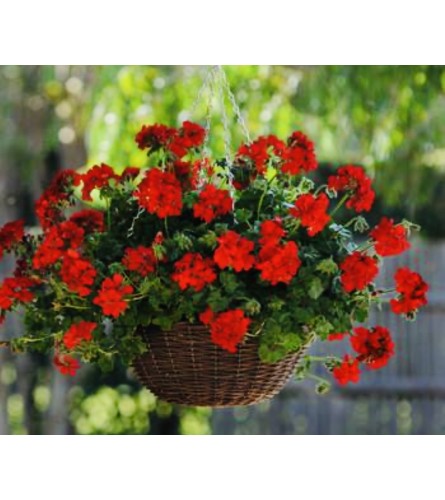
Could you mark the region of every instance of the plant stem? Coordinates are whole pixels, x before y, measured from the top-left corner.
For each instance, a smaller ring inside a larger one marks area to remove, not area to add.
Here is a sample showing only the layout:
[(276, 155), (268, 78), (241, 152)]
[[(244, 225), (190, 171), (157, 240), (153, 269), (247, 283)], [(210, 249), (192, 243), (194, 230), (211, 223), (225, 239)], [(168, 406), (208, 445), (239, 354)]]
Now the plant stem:
[(343, 205), (347, 200), (349, 198), (349, 194), (345, 194), (331, 213), (330, 215), (331, 219)]
[(168, 221), (168, 217), (166, 217), (165, 216), (164, 221), (165, 230), (167, 238), (170, 238), (169, 232)]
[(268, 190), (271, 183), (275, 178), (277, 174), (278, 173), (274, 173), (274, 174), (267, 182), (259, 201), (257, 212), (257, 218), (259, 221), (261, 209), (266, 195)]

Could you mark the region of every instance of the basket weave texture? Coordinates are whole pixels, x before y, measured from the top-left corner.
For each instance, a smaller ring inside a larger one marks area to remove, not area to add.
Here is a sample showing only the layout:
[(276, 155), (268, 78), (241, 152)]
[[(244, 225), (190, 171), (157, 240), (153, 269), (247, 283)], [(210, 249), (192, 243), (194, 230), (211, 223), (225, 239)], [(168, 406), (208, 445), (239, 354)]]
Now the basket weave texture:
[(258, 403), (272, 397), (279, 392), (290, 378), (305, 348), (288, 356), (274, 364), (264, 363), (258, 357), (258, 337), (249, 337), (239, 346), (236, 354), (229, 353), (212, 342), (208, 326), (179, 323), (172, 330), (164, 331), (153, 327), (141, 328), (140, 332), (148, 346), (148, 351), (134, 361), (133, 367), (140, 382), (161, 399), (171, 403), (193, 406), (204, 406), (219, 407), (242, 406)]

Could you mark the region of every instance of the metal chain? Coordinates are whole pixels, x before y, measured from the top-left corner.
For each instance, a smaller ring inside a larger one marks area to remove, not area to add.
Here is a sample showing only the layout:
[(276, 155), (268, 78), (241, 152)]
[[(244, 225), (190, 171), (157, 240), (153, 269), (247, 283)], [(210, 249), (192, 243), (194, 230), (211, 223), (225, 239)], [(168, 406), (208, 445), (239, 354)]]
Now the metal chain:
[(130, 238), (132, 237), (134, 233), (135, 225), (138, 220), (145, 211), (143, 207), (141, 206), (139, 206), (138, 211), (132, 221), (132, 223), (127, 233), (127, 237)]
[(235, 97), (231, 89), (225, 72), (222, 66), (217, 66), (219, 74), (225, 90), (227, 94), (238, 122), (248, 143), (252, 142), (251, 141), (250, 135), (248, 130), (247, 125), (243, 117)]
[(222, 120), (224, 137), (225, 159), (228, 167), (232, 164), (231, 137), (231, 133), (230, 131), (228, 117), (226, 111), (225, 102), (224, 88), (221, 81), (218, 86), (219, 96), (219, 100), (221, 111)]

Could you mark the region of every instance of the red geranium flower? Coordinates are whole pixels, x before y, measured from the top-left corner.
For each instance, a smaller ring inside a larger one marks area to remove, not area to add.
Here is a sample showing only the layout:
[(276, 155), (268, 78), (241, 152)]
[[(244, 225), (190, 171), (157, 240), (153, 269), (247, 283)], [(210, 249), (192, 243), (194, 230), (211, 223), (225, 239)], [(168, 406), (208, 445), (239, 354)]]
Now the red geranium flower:
[(3, 256), (4, 252), (10, 251), (16, 244), (23, 240), (24, 236), (24, 220), (21, 219), (16, 221), (7, 223), (0, 229), (0, 260)]
[(396, 314), (406, 314), (414, 312), (421, 307), (427, 304), (427, 299), (426, 294), (429, 288), (428, 284), (422, 279), (421, 275), (406, 268), (399, 268), (395, 274), (396, 290), (399, 295), (398, 299), (392, 299), (390, 302), (391, 309)]
[(193, 206), (194, 216), (202, 219), (206, 222), (209, 223), (218, 216), (227, 214), (227, 213), (231, 212), (233, 205), (233, 201), (228, 191), (226, 190), (216, 188), (213, 184), (207, 184), (199, 194), (197, 203)]
[(156, 258), (154, 252), (152, 248), (141, 246), (136, 247), (138, 248), (127, 248), (122, 262), (125, 267), (129, 270), (137, 273), (143, 277), (145, 277), (151, 273), (154, 272), (156, 264)]
[(218, 238), (219, 245), (214, 254), (214, 260), (218, 266), (222, 269), (229, 267), (233, 268), (237, 273), (244, 270), (247, 271), (253, 267), (255, 260), (254, 256), (250, 253), (254, 250), (254, 243), (246, 238), (243, 237), (234, 231), (227, 231), (226, 233)]
[(393, 256), (401, 253), (410, 248), (410, 244), (407, 240), (407, 230), (401, 225), (394, 225), (393, 220), (383, 217), (379, 223), (370, 233), (371, 236), (374, 241), (376, 253), (383, 257), (388, 256)]
[(317, 196), (310, 194), (304, 194), (298, 197), (295, 203), (295, 208), (290, 208), (290, 213), (301, 220), (301, 224), (307, 228), (308, 236), (313, 236), (323, 230), (326, 225), (329, 221), (330, 217), (326, 212), (329, 205), (329, 199), (323, 192)]
[(61, 279), (67, 286), (70, 291), (77, 294), (82, 297), (88, 296), (91, 292), (91, 287), (94, 283), (97, 273), (97, 272), (93, 265), (87, 260), (82, 258), (76, 251), (68, 250), (64, 256), (60, 272)]
[(341, 333), (333, 333), (328, 335), (327, 340), (330, 341), (338, 341), (343, 340), (343, 339), (348, 333), (349, 332), (345, 332)]
[(179, 136), (181, 139), (182, 145), (187, 149), (196, 148), (202, 145), (205, 139), (206, 131), (203, 127), (198, 124), (188, 121), (184, 121), (180, 130), (179, 131)]
[(371, 208), (375, 198), (375, 194), (371, 186), (373, 181), (365, 174), (363, 167), (358, 166), (348, 165), (339, 168), (335, 175), (328, 177), (328, 187), (338, 192), (347, 191), (351, 194), (351, 196), (346, 203), (346, 207), (353, 209), (357, 212), (369, 211)]
[(156, 168), (153, 168), (146, 173), (135, 194), (135, 196), (138, 200), (139, 205), (146, 209), (150, 213), (155, 214), (161, 218), (181, 215), (182, 207), (182, 193), (180, 184), (177, 178), (172, 174), (167, 172), (163, 172)]
[(90, 234), (96, 232), (103, 232), (105, 229), (104, 214), (100, 211), (92, 209), (85, 209), (73, 214), (69, 220), (84, 230), (85, 234)]
[(67, 354), (62, 354), (58, 353), (60, 354), (56, 354), (53, 360), (55, 366), (61, 374), (66, 375), (74, 376), (79, 368), (80, 368), (80, 364), (78, 360)]
[(104, 314), (112, 316), (116, 318), (122, 314), (128, 307), (128, 302), (124, 299), (133, 292), (133, 287), (129, 285), (125, 285), (123, 276), (119, 274), (115, 274), (110, 278), (106, 278), (103, 282), (100, 290), (97, 296), (93, 299), (93, 303), (101, 307)]
[(6, 278), (0, 287), (0, 309), (5, 310), (9, 310), (13, 305), (15, 301), (23, 303), (31, 302), (34, 298), (34, 293), (29, 289), (37, 284), (35, 281), (25, 277), (15, 277), (13, 278)]
[(341, 282), (345, 291), (349, 293), (355, 290), (363, 290), (375, 278), (378, 273), (378, 266), (376, 260), (373, 258), (365, 255), (357, 251), (346, 257), (344, 261), (339, 266), (342, 271)]
[(80, 322), (71, 326), (65, 333), (63, 339), (64, 346), (68, 349), (72, 349), (78, 345), (83, 341), (87, 341), (87, 342), (92, 340), (92, 332), (97, 328), (97, 323), (93, 322), (81, 321)]
[(261, 223), (260, 230), (261, 237), (258, 242), (263, 246), (278, 245), (281, 239), (286, 233), (282, 226), (282, 222), (280, 218), (276, 218), (272, 220), (266, 220)]
[(166, 146), (177, 133), (177, 129), (168, 127), (162, 124), (156, 124), (148, 126), (143, 125), (141, 129), (136, 136), (135, 140), (138, 145), (139, 149), (144, 149), (155, 150)]
[(140, 174), (141, 170), (139, 167), (126, 167), (122, 173), (120, 177), (120, 181), (133, 180)]
[(276, 156), (281, 156), (286, 148), (285, 144), (274, 136), (270, 135), (268, 136), (262, 136), (250, 144), (245, 144), (240, 147), (237, 154), (237, 159), (246, 159), (251, 161), (254, 165), (258, 173), (262, 175), (266, 172), (267, 166), (267, 162), (270, 158), (270, 151), (271, 149)]
[(65, 221), (50, 228), (40, 246), (37, 250), (33, 258), (33, 267), (36, 269), (41, 269), (53, 264), (61, 258), (68, 249), (76, 250), (82, 245), (85, 233), (84, 230), (72, 221)]
[(49, 186), (38, 200), (35, 205), (36, 214), (43, 229), (46, 230), (63, 219), (61, 209), (72, 204), (71, 199), (73, 192), (73, 185), (76, 183), (79, 176), (74, 170), (61, 170), (55, 177)]
[(332, 372), (334, 377), (340, 385), (345, 385), (350, 382), (355, 383), (359, 382), (360, 374), (359, 364), (357, 360), (352, 358), (349, 355), (345, 355), (341, 364), (335, 367)]
[(282, 156), (284, 162), (281, 168), (282, 172), (292, 175), (298, 175), (303, 171), (308, 172), (317, 168), (317, 161), (314, 149), (314, 144), (306, 135), (299, 131), (295, 131), (288, 139), (288, 146)]
[(182, 290), (192, 287), (198, 292), (202, 290), (206, 285), (214, 282), (217, 277), (216, 273), (215, 273), (213, 261), (209, 258), (203, 258), (199, 253), (187, 253), (179, 260), (174, 265), (175, 271), (172, 275), (172, 279), (177, 283)]
[(301, 262), (298, 256), (298, 247), (295, 242), (291, 241), (281, 245), (268, 245), (263, 247), (260, 251), (256, 268), (261, 271), (261, 278), (265, 281), (269, 281), (273, 286), (280, 282), (288, 284), (296, 274), (301, 265)]
[(237, 353), (237, 347), (244, 338), (248, 330), (251, 320), (244, 316), (244, 312), (240, 309), (236, 309), (216, 314), (209, 308), (205, 312), (200, 314), (200, 320), (205, 324), (210, 325), (211, 338), (214, 343), (224, 349), (231, 353)]
[(73, 185), (79, 185), (81, 181), (83, 184), (82, 195), (82, 199), (86, 201), (92, 201), (91, 192), (95, 189), (100, 189), (109, 186), (109, 182), (112, 180), (119, 181), (121, 177), (117, 176), (111, 167), (103, 163), (100, 165), (95, 165), (84, 174), (78, 175)]
[(387, 328), (381, 326), (377, 326), (371, 329), (367, 329), (363, 327), (354, 328), (354, 333), (350, 338), (350, 342), (353, 349), (358, 353), (357, 360), (366, 364), (371, 369), (378, 369), (386, 365), (388, 361), (394, 354), (394, 343)]

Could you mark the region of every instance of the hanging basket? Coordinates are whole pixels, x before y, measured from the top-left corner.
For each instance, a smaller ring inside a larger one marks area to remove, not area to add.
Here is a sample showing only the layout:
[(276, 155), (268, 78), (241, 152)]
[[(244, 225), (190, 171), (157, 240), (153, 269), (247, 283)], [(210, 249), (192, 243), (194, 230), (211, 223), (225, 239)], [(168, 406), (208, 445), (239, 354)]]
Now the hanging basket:
[(304, 352), (305, 348), (288, 356), (276, 363), (263, 363), (258, 356), (258, 337), (249, 337), (240, 345), (236, 354), (229, 353), (216, 345), (211, 341), (209, 329), (205, 326), (185, 323), (178, 323), (172, 330), (164, 331), (152, 327), (139, 330), (148, 346), (148, 351), (135, 360), (133, 366), (139, 381), (161, 399), (171, 403), (194, 406), (228, 407), (255, 404), (272, 397), (280, 391), (292, 375), (299, 360)]

